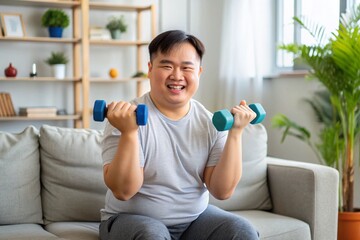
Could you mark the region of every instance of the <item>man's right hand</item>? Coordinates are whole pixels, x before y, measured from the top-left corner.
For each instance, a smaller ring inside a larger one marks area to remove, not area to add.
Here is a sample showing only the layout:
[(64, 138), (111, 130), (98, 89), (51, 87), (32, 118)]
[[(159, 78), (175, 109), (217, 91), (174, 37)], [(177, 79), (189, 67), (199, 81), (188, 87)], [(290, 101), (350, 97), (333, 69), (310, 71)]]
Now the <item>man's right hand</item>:
[(127, 102), (121, 101), (119, 102), (111, 102), (108, 106), (107, 114), (107, 118), (111, 125), (118, 129), (122, 134), (132, 133), (133, 132), (137, 132), (138, 128), (138, 126), (136, 122), (136, 114), (135, 109), (136, 111), (137, 106)]

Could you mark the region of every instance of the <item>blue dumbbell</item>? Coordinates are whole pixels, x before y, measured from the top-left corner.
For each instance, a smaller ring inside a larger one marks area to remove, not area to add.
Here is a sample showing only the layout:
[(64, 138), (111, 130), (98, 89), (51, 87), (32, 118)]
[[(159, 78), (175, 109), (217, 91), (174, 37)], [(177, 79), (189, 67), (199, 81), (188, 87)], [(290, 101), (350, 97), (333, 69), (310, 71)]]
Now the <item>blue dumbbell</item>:
[[(107, 112), (106, 102), (103, 100), (96, 100), (94, 104), (93, 113), (93, 117), (94, 121), (98, 121), (101, 122), (105, 119)], [(138, 125), (145, 125), (147, 124), (148, 114), (148, 108), (147, 106), (143, 104), (139, 104), (138, 106), (137, 104), (136, 115), (136, 121)]]
[[(226, 109), (224, 109), (214, 113), (212, 120), (213, 124), (218, 131), (224, 131), (228, 130), (232, 128), (234, 122), (234, 118), (230, 111)], [(249, 106), (256, 114), (256, 115), (255, 119), (250, 122), (252, 124), (256, 124), (262, 122), (266, 115), (266, 113), (264, 109), (261, 104), (257, 103), (253, 103), (255, 104), (250, 104)]]

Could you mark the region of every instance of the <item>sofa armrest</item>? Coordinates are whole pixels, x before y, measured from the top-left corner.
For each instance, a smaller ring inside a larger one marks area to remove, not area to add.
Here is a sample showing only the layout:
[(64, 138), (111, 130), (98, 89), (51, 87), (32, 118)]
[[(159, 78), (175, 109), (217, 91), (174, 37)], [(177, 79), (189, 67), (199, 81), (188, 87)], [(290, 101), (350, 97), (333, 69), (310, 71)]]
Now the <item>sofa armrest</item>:
[(268, 168), (267, 169), (269, 189), (273, 207), (272, 212), (301, 220), (309, 224), (313, 240), (335, 240), (337, 236), (338, 196), (339, 175), (337, 170), (326, 166), (315, 164), (285, 160), (277, 158), (267, 157)]

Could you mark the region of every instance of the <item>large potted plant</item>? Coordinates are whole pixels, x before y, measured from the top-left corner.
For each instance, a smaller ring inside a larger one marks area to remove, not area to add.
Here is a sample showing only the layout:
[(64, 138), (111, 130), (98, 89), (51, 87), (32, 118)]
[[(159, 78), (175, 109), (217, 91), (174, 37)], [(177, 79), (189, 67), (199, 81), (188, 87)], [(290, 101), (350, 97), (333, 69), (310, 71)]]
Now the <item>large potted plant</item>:
[(60, 38), (62, 37), (63, 29), (69, 26), (69, 16), (61, 9), (48, 9), (42, 16), (42, 26), (44, 27), (48, 27), (48, 29), (50, 37), (55, 37)]
[[(354, 204), (354, 146), (358, 138), (360, 130), (358, 118), (360, 114), (359, 106), (360, 94), (360, 5), (349, 13), (341, 17), (338, 28), (324, 44), (324, 28), (317, 25), (309, 24), (304, 24), (305, 20), (294, 17), (295, 22), (305, 29), (313, 36), (316, 41), (314, 45), (289, 44), (280, 46), (281, 49), (294, 53), (295, 57), (301, 59), (310, 67), (309, 74), (310, 77), (319, 81), (323, 84), (328, 95), (327, 99), (330, 104), (330, 108), (326, 113), (330, 113), (330, 118), (322, 118), (323, 126), (319, 135), (320, 143), (316, 144), (310, 144), (310, 132), (290, 119), (283, 115), (278, 115), (273, 118), (273, 126), (284, 129), (283, 135), (283, 139), (288, 135), (294, 136), (306, 142), (317, 152), (317, 156), (324, 162), (338, 170), (341, 178), (341, 185), (339, 191), (339, 234), (350, 233), (350, 230), (344, 226), (342, 220), (354, 215), (360, 219), (360, 213), (355, 213)], [(360, 239), (360, 236), (351, 236), (338, 236), (341, 240), (352, 239)], [(358, 225), (357, 232), (360, 227)]]
[(127, 24), (125, 22), (124, 16), (117, 17), (113, 16), (111, 17), (110, 17), (109, 21), (106, 26), (106, 28), (110, 31), (112, 39), (120, 39), (121, 35), (121, 33), (126, 32), (127, 28)]
[(68, 59), (65, 54), (64, 52), (52, 52), (50, 57), (45, 60), (45, 62), (51, 66), (53, 75), (56, 79), (64, 79), (66, 74), (66, 64), (68, 63)]

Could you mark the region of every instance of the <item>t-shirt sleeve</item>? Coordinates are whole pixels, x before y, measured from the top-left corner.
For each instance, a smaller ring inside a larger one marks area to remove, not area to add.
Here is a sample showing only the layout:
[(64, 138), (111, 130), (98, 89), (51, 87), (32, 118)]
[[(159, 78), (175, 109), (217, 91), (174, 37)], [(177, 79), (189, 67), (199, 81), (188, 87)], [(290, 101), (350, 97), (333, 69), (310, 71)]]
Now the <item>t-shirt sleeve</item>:
[(209, 158), (206, 167), (215, 166), (220, 159), (222, 153), (227, 139), (228, 131), (221, 131), (223, 132), (218, 132), (213, 145), (210, 151)]

